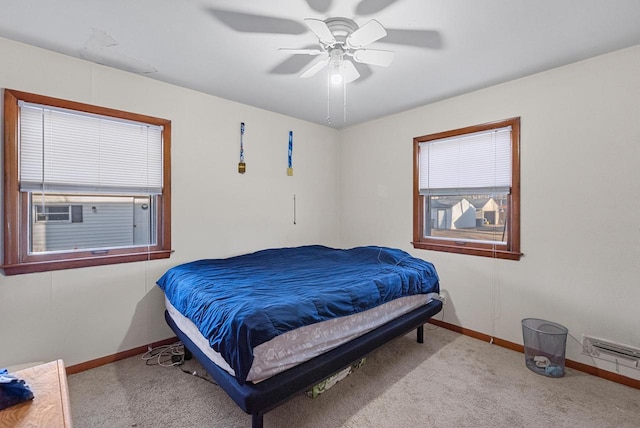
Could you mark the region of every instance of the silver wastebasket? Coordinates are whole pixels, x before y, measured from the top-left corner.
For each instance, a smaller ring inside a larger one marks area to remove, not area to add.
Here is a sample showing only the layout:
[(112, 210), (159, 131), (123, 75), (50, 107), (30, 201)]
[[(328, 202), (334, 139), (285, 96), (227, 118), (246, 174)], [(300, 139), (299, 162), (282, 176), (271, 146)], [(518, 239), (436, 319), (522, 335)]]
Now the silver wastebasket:
[(535, 318), (527, 318), (522, 320), (525, 361), (527, 367), (534, 372), (545, 376), (554, 377), (561, 377), (564, 375), (565, 365), (566, 342), (568, 333), (568, 329), (561, 325), (553, 322)]

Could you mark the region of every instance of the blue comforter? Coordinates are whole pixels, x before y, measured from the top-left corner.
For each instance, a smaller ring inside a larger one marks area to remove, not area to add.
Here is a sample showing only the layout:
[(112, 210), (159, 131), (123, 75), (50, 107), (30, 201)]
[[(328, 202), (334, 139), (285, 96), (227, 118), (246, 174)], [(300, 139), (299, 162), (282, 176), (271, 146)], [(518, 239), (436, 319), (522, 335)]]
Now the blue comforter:
[(167, 271), (157, 282), (173, 306), (195, 324), (210, 344), (234, 370), (238, 381), (244, 384), (253, 360), (253, 348), (285, 332), (307, 325), (364, 311), (399, 297), (440, 291), (438, 277), (434, 266), (401, 250), (381, 247), (361, 247), (345, 250), (334, 249), (322, 246), (306, 246), (294, 248), (270, 249), (230, 258), (201, 260), (179, 265)]

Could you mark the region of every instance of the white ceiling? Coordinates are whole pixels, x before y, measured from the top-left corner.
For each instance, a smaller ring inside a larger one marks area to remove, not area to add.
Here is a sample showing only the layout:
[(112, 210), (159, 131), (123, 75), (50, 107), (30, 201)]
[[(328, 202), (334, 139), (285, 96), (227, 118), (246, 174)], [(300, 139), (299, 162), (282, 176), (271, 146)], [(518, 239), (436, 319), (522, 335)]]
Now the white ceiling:
[[(640, 44), (640, 0), (242, 0), (1, 0), (0, 5), (0, 36), (77, 57), (144, 74), (149, 77), (272, 111), (326, 125), (329, 112), (331, 127), (341, 128), (618, 49)], [(304, 23), (303, 18), (324, 19), (337, 16), (351, 18), (361, 26), (375, 17), (387, 30), (389, 35), (367, 47), (395, 51), (395, 61), (387, 68), (357, 64), (361, 78), (347, 85), (346, 123), (343, 114), (343, 90), (332, 89), (330, 110), (327, 103), (328, 86), (326, 73), (321, 73), (303, 80), (297, 76), (318, 57), (278, 52), (279, 47), (298, 48), (317, 47), (317, 39)]]

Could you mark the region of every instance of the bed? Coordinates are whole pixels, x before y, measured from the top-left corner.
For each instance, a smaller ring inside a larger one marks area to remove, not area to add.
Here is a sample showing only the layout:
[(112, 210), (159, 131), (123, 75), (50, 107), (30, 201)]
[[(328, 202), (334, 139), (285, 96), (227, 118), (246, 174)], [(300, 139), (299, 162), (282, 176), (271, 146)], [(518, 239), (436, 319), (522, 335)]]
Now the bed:
[(371, 246), (342, 249), (314, 245), (301, 247), (269, 249), (230, 258), (199, 260), (170, 268), (156, 283), (164, 291), (166, 304), (165, 319), (190, 354), (194, 355), (209, 373), (243, 411), (252, 415), (252, 428), (262, 428), (264, 414), (291, 398), (357, 361), (380, 346), (416, 328), (418, 343), (423, 341), (423, 324), (442, 309), (442, 303), (435, 298), (439, 290), (439, 281), (434, 265), (398, 249)]

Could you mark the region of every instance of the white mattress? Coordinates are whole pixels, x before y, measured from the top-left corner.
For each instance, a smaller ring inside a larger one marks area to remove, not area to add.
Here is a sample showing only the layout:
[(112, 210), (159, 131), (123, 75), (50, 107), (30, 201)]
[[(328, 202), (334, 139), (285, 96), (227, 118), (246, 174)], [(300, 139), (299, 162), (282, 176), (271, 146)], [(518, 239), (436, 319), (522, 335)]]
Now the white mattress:
[[(254, 348), (254, 360), (246, 380), (257, 383), (319, 355), (368, 332), (389, 321), (413, 310), (429, 302), (437, 294), (433, 293), (426, 295), (417, 295), (400, 298), (363, 312), (356, 314), (320, 322), (293, 330), (278, 336)], [(169, 314), (176, 324), (209, 359), (232, 375), (235, 375), (234, 371), (227, 363), (220, 354), (211, 348), (208, 341), (199, 331), (193, 322), (176, 310), (165, 296), (165, 304)]]

